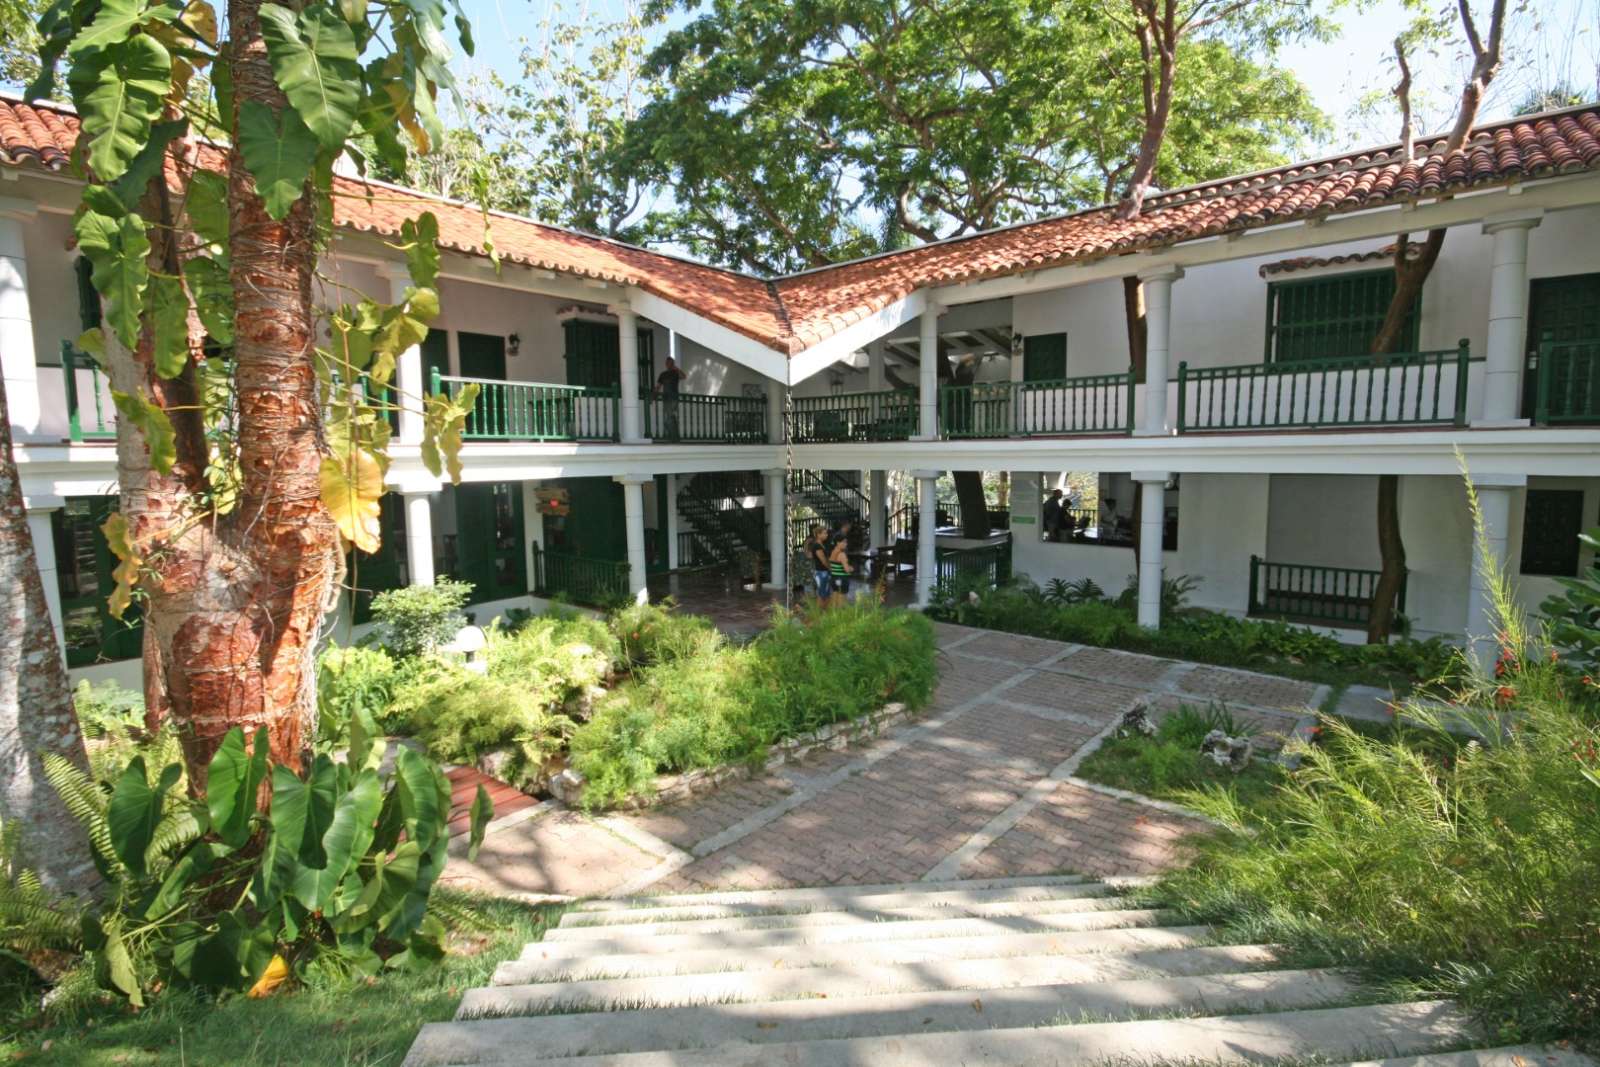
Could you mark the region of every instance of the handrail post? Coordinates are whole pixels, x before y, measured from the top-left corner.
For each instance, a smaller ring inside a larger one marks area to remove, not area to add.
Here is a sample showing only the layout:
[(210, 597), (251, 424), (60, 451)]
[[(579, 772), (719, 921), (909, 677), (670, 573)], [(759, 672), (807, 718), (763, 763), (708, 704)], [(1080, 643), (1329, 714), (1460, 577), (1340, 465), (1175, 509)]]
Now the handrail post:
[[(1470, 362), (1469, 339), (1463, 337), (1458, 341), (1456, 366), (1457, 372), (1455, 395), (1454, 425), (1459, 429), (1467, 424), (1466, 412), (1468, 393), (1468, 379)], [(1419, 379), (1419, 391), (1422, 386)]]
[[(1181, 360), (1178, 366), (1177, 393), (1176, 402), (1177, 408), (1175, 424), (1177, 433), (1181, 435), (1186, 430), (1186, 406), (1188, 366), (1186, 360)], [(1132, 373), (1130, 368), (1130, 378)]]
[(1258, 594), (1259, 589), (1258, 582), (1258, 577), (1261, 560), (1256, 554), (1250, 555), (1247, 608), (1247, 614), (1254, 614), (1261, 610)]
[(1536, 392), (1534, 421), (1536, 425), (1547, 425), (1549, 421), (1550, 393), (1553, 382), (1553, 372), (1552, 367), (1554, 346), (1553, 331), (1544, 331), (1538, 350), (1538, 365), (1536, 371)]
[(75, 375), (76, 367), (76, 353), (70, 341), (62, 340), (61, 345), (61, 361), (64, 374), (64, 389), (69, 421), (69, 440), (74, 443), (80, 443), (83, 439)]

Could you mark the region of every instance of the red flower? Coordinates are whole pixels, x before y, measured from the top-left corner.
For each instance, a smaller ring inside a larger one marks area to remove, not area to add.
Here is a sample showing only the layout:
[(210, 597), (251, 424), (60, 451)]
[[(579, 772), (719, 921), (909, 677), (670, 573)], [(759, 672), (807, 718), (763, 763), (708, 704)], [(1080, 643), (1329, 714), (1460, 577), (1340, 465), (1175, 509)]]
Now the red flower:
[(1495, 694), (1497, 703), (1503, 707), (1508, 705), (1516, 698), (1516, 690), (1510, 686), (1502, 686), (1497, 689)]

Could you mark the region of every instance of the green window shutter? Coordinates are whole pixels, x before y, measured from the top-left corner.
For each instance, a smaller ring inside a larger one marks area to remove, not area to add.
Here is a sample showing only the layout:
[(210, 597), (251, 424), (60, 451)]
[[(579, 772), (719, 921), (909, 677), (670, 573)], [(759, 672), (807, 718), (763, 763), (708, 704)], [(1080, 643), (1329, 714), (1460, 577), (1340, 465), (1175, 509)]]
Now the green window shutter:
[(1053, 381), (1064, 379), (1067, 375), (1067, 333), (1054, 333), (1028, 336), (1024, 338), (1023, 379), (1028, 382)]
[(1579, 490), (1551, 490), (1529, 489), (1526, 494), (1520, 570), (1523, 575), (1540, 575), (1562, 577), (1576, 577), (1578, 573), (1580, 544), (1578, 539), (1583, 523), (1583, 492)]
[[(1285, 362), (1361, 356), (1369, 353), (1396, 289), (1393, 269), (1385, 269), (1269, 284), (1266, 344), (1267, 362)], [(1399, 347), (1400, 351), (1415, 351), (1418, 347), (1420, 299), (1410, 308)]]
[(1538, 378), (1537, 367), (1538, 346), (1545, 339), (1560, 342), (1581, 341), (1600, 338), (1600, 273), (1582, 274), (1532, 279), (1530, 283), (1526, 344), (1527, 364), (1523, 379), (1523, 417), (1533, 416)]
[[(620, 383), (620, 355), (619, 330), (615, 324), (573, 319), (563, 323), (568, 385), (590, 387), (614, 387)], [(654, 330), (642, 327), (638, 332), (638, 370), (641, 388), (647, 389), (653, 386), (655, 377)]]

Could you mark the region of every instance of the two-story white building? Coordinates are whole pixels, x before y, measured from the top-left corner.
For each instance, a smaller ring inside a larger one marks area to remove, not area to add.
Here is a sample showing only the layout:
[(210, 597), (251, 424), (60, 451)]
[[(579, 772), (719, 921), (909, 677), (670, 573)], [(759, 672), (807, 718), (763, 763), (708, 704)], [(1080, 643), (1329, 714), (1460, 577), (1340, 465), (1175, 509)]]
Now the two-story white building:
[[(1600, 522), (1600, 106), (1484, 124), (1460, 153), (1423, 138), (1409, 161), (1392, 145), (1156, 194), (1133, 223), (1100, 208), (775, 279), (757, 278), (507, 215), (488, 219), (499, 268), (485, 252), (485, 220), (479, 208), (341, 176), (334, 249), (323, 271), (337, 284), (381, 296), (407, 283), (402, 256), (386, 244), (406, 218), (431, 209), (442, 224), (442, 314), (426, 341), (400, 361), (399, 386), (409, 396), (482, 383), (463, 452), (463, 484), (443, 485), (421, 465), (419, 416), (398, 411), (382, 551), (353, 559), (350, 613), (361, 622), (372, 592), (449, 573), (472, 582), (482, 616), (556, 593), (580, 600), (645, 591), (650, 575), (718, 559), (764, 555), (768, 582), (783, 586), (796, 536), (791, 514), (864, 511), (874, 548), (898, 543), (922, 599), (965, 542), (938, 531), (934, 479), (949, 470), (1010, 471), (1011, 567), (1038, 580), (1089, 577), (1113, 593), (1137, 574), (1142, 622), (1159, 625), (1159, 575), (1199, 578), (1192, 603), (1220, 611), (1293, 617), (1358, 632), (1379, 561), (1375, 501), (1379, 475), (1400, 475), (1400, 516), (1409, 564), (1403, 611), (1416, 633), (1480, 639), (1488, 630), (1459, 464), (1464, 458), (1479, 488), (1489, 541), (1530, 607), (1588, 563), (1575, 534)], [(114, 415), (104, 380), (70, 343), (99, 316), (69, 225), (81, 186), (68, 164), (77, 121), (68, 109), (0, 100), (0, 347), (17, 456), (41, 562), (69, 662), (80, 674), (137, 674), (138, 632), (104, 614), (111, 562), (97, 525), (115, 504)], [(1397, 355), (1366, 354), (1393, 287), (1390, 245), (1437, 226), (1450, 231)], [(1142, 278), (1148, 342), (1143, 376), (1130, 370), (1123, 278)], [(1099, 488), (1047, 530), (1043, 500), (1070, 470)], [(888, 471), (912, 474), (918, 498), (891, 515)], [(675, 400), (651, 389), (671, 354), (687, 375)], [(940, 382), (940, 360), (973, 363), (970, 385)]]

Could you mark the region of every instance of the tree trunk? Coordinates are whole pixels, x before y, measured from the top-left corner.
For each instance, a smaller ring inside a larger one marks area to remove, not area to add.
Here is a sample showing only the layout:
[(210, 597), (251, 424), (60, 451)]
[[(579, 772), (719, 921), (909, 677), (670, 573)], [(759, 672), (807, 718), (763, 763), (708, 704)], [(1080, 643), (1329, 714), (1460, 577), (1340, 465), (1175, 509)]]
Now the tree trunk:
[[(229, 158), (228, 199), (235, 336), (233, 357), (240, 480), (237, 503), (226, 516), (207, 511), (204, 426), (197, 410), (194, 361), (180, 378), (163, 381), (154, 372), (148, 326), (136, 352), (113, 352), (112, 375), (123, 391), (141, 388), (167, 409), (177, 435), (178, 461), (167, 476), (153, 471), (143, 439), (135, 431), (119, 433), (119, 477), (131, 541), (145, 559), (146, 626), (153, 636), (144, 661), (159, 673), (146, 689), (152, 708), (164, 707), (179, 731), (192, 788), (202, 793), (206, 766), (228, 729), (266, 727), (273, 761), (298, 769), (314, 705), (314, 654), (317, 629), (336, 592), (341, 558), (338, 532), (320, 497), (320, 463), (325, 453), (313, 360), (312, 278), (317, 254), (310, 184), (282, 222), (269, 217), (235, 148)], [(251, 100), (280, 112), (289, 105), (275, 83), (260, 32), (258, 0), (234, 0), (229, 5), (235, 113)], [(164, 272), (176, 273), (182, 253), (168, 229), (153, 235), (152, 258)], [(166, 223), (172, 220), (162, 183), (152, 183)]]
[(1400, 529), (1398, 509), (1398, 476), (1391, 474), (1379, 475), (1377, 507), (1378, 540), (1382, 562), (1379, 578), (1374, 591), (1367, 635), (1369, 643), (1385, 643), (1392, 631), (1397, 599), (1406, 574), (1406, 555)]
[(952, 476), (957, 493), (963, 538), (987, 538), (990, 533), (987, 502), (981, 472), (975, 471), (952, 471)]
[(18, 863), (37, 872), (46, 887), (63, 892), (85, 891), (95, 883), (95, 872), (84, 829), (66, 809), (43, 775), (43, 755), (53, 752), (84, 768), (88, 766), (62, 655), (48, 609), (13, 454), (4, 387), (0, 381), (0, 819), (20, 828)]
[(1123, 283), (1126, 325), (1129, 348), (1129, 360), (1136, 384), (1143, 384), (1146, 376), (1147, 324), (1142, 284), (1136, 275), (1123, 277)]

